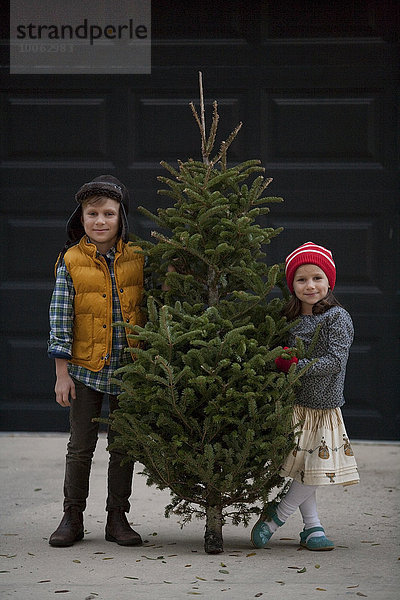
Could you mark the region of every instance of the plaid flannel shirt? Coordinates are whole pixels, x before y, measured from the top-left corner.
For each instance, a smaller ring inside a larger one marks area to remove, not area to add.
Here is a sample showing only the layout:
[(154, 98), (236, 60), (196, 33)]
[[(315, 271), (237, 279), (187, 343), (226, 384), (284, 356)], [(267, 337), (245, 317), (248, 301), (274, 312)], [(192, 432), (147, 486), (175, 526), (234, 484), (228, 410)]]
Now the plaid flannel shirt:
[[(60, 358), (71, 359), (72, 353), (75, 291), (71, 277), (66, 267), (64, 260), (58, 265), (56, 281), (50, 305), (49, 315), (51, 328), (48, 349), (49, 358)], [(116, 395), (121, 391), (118, 385), (110, 381), (114, 371), (123, 364), (124, 350), (127, 346), (125, 330), (122, 326), (112, 326), (112, 347), (110, 361), (98, 372), (91, 371), (81, 366), (68, 363), (68, 371), (70, 376), (83, 383), (90, 388), (107, 394)], [(115, 280), (114, 271), (115, 247), (109, 250), (105, 256), (112, 282), (112, 323), (123, 321)]]

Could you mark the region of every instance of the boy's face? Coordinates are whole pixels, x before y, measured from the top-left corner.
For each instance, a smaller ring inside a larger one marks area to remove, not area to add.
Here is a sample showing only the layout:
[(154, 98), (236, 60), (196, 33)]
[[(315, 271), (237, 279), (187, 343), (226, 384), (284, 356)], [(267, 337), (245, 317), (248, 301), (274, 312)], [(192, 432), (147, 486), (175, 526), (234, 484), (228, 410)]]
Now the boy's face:
[(101, 254), (105, 254), (111, 247), (115, 245), (118, 236), (120, 224), (120, 203), (116, 200), (105, 197), (99, 197), (92, 204), (90, 200), (82, 206), (82, 223), (86, 234), (89, 238), (96, 246), (98, 250)]

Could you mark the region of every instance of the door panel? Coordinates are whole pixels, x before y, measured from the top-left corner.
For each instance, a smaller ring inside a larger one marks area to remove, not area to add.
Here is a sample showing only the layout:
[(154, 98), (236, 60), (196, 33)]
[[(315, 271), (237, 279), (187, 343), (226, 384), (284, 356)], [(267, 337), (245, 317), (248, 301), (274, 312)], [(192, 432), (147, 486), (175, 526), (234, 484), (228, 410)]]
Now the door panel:
[(54, 431), (67, 429), (68, 414), (55, 404), (53, 366), (47, 357), (48, 307), (52, 289), (54, 261), (65, 240), (65, 222), (75, 206), (74, 195), (81, 184), (102, 173), (113, 173), (130, 188), (132, 203), (129, 219), (132, 231), (147, 238), (154, 224), (133, 210), (138, 203), (154, 211), (170, 201), (157, 193), (161, 160), (200, 158), (200, 137), (188, 103), (193, 100), (198, 104), (198, 69), (203, 70), (208, 124), (211, 120), (212, 100), (219, 100), (220, 123), (218, 145), (240, 120), (244, 125), (229, 154), (232, 162), (259, 157), (273, 181), (268, 191), (285, 198), (283, 205), (274, 205), (262, 224), (284, 227), (284, 232), (266, 249), (268, 263), (279, 262), (296, 246), (310, 239), (332, 249), (338, 269), (337, 295), (353, 317), (356, 334), (349, 361), (344, 412), (350, 435), (355, 438), (397, 439), (400, 425), (398, 394), (398, 322), (396, 310), (398, 273), (398, 129), (396, 112), (398, 45), (396, 38), (399, 3), (391, 2), (324, 1), (312, 3), (306, 12), (301, 0), (274, 2), (231, 0), (178, 1), (173, 6), (153, 2), (152, 74), (143, 76), (11, 76), (3, 59), (0, 123), (1, 137), (1, 267), (0, 304), (2, 392), (0, 398), (1, 427), (6, 430)]

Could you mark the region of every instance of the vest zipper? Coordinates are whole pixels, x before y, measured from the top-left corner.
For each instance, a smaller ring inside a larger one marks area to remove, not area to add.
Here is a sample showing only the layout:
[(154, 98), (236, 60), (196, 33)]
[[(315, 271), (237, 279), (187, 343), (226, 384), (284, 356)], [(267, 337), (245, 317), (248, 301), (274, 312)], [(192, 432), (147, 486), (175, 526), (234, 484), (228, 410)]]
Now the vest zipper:
[[(107, 303), (106, 322), (106, 346), (105, 350), (104, 357), (105, 364), (109, 364), (112, 346), (112, 332), (111, 328), (112, 320), (112, 308), (113, 304), (112, 285), (111, 274), (105, 258), (101, 257), (98, 259), (100, 263), (105, 274), (106, 283), (107, 291), (107, 298), (110, 298), (110, 302)], [(114, 262), (114, 268), (115, 266), (115, 260)]]

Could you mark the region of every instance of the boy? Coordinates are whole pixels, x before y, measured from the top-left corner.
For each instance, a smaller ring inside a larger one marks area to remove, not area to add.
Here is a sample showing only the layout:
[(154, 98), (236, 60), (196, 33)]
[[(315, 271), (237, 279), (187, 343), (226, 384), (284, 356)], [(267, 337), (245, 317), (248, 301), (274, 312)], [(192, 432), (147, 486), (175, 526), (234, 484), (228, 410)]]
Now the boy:
[[(134, 341), (128, 340), (124, 327), (112, 327), (112, 323), (124, 321), (133, 325), (143, 323), (140, 305), (143, 288), (143, 255), (136, 252), (139, 248), (128, 245), (128, 227), (127, 214), (129, 195), (125, 186), (112, 176), (105, 174), (82, 186), (76, 194), (78, 205), (67, 223), (68, 241), (56, 264), (56, 282), (50, 306), (50, 325), (49, 356), (55, 359), (56, 373), (55, 393), (57, 402), (64, 407), (70, 406), (70, 437), (67, 447), (64, 486), (64, 515), (59, 526), (49, 539), (50, 545), (59, 547), (70, 546), (84, 537), (83, 517), (89, 490), (89, 478), (92, 459), (97, 442), (99, 425), (91, 420), (100, 416), (103, 396), (108, 394), (110, 415), (117, 407), (119, 388), (110, 379), (115, 369), (119, 367), (124, 346), (134, 346)], [(133, 463), (120, 465), (123, 455), (111, 450), (109, 459), (108, 474), (107, 520), (105, 532), (106, 539), (125, 546), (142, 545), (141, 536), (129, 526), (125, 513), (129, 511), (129, 498), (132, 486)], [(115, 434), (108, 428), (108, 444), (112, 443)]]

